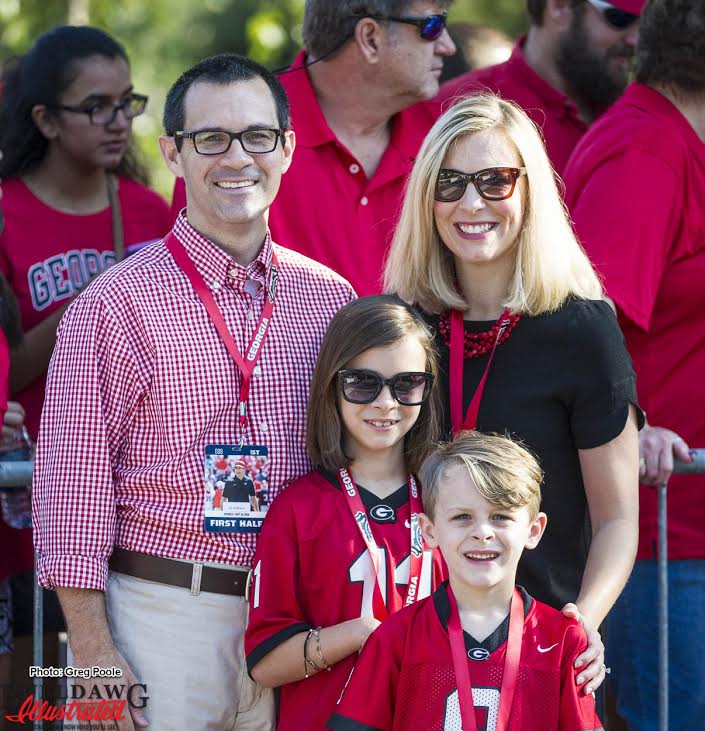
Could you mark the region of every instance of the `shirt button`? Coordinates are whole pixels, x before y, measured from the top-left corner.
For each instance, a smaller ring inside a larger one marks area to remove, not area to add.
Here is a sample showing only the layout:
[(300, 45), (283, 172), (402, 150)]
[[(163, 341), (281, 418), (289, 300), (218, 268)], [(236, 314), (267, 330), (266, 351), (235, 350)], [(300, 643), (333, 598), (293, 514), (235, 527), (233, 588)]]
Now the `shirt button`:
[(260, 366), (258, 365), (256, 365), (253, 370), (253, 374), (256, 376), (262, 375), (261, 374), (262, 370)]
[(367, 197), (365, 196), (363, 196), (360, 201), (360, 204), (364, 206), (366, 206), (368, 203), (369, 202)]
[(254, 317), (254, 312), (251, 310), (253, 309), (249, 309), (247, 313), (247, 318), (248, 320), (252, 320)]
[(235, 268), (231, 268), (229, 271), (229, 275), (234, 278), (237, 276), (238, 272), (239, 271)]
[(263, 432), (267, 432), (268, 430), (268, 425), (266, 422), (262, 422), (259, 426), (261, 431)]
[(356, 174), (360, 171), (360, 167), (358, 164), (354, 163), (349, 166), (349, 170), (351, 174)]

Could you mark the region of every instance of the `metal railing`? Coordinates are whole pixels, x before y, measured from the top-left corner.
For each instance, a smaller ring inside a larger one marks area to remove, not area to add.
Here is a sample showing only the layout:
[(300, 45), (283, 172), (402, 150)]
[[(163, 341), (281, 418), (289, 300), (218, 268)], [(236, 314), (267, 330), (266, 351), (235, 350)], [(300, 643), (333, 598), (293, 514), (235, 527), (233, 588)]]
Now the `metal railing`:
[[(658, 554), (657, 558), (658, 606), (658, 657), (659, 667), (658, 692), (659, 714), (659, 731), (668, 731), (669, 715), (669, 655), (668, 592), (668, 549), (667, 526), (667, 484), (663, 483), (657, 487), (658, 497)], [(694, 449), (689, 451), (693, 461), (689, 463), (676, 460), (674, 467), (674, 474), (696, 474), (705, 473), (705, 449)]]
[(27, 461), (5, 462), (0, 461), (0, 488), (24, 487), (32, 483), (32, 479), (33, 461)]

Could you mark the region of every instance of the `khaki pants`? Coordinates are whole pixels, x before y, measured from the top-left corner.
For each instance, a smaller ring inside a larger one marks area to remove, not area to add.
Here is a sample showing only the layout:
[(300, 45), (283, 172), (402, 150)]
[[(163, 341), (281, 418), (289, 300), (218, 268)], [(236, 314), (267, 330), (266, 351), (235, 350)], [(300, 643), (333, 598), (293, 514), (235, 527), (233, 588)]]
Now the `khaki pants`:
[(139, 682), (147, 685), (146, 692), (139, 688), (134, 689), (133, 700), (138, 704), (142, 696), (150, 697), (144, 709), (153, 731), (272, 731), (275, 727), (274, 693), (254, 683), (247, 674), (244, 656), (244, 635), (248, 614), (248, 605), (244, 598), (205, 592), (193, 597), (188, 589), (165, 585), (111, 572), (108, 579), (106, 597), (108, 619), (117, 648), (130, 665)]

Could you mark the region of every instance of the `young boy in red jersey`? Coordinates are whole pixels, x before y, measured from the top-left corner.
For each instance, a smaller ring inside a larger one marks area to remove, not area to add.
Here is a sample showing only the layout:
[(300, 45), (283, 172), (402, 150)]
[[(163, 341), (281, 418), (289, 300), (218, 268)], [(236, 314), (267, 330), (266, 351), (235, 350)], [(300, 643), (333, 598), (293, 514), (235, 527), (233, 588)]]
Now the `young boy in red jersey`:
[(515, 587), (516, 570), (523, 549), (536, 547), (545, 529), (547, 516), (539, 511), (542, 472), (532, 454), (506, 437), (462, 431), (452, 443), (440, 446), (423, 464), (420, 474), (425, 514), (419, 517), (426, 544), (440, 548), (447, 564), (450, 578), (429, 597), (396, 613), (369, 637), (337, 709), (327, 726), (338, 731), (600, 731), (593, 695), (581, 693), (574, 680), (574, 661), (588, 643), (579, 622), (565, 618), (560, 612), (531, 598), (521, 587)]

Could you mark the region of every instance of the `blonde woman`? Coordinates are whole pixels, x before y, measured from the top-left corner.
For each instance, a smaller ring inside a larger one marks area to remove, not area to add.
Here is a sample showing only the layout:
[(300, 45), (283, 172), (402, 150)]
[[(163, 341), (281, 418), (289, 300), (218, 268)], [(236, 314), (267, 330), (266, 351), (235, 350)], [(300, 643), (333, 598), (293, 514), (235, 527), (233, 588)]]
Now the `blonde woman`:
[[(604, 681), (603, 645), (596, 630), (623, 588), (633, 564), (637, 542), (638, 506), (638, 427), (643, 418), (636, 404), (634, 372), (613, 312), (602, 298), (602, 287), (572, 231), (539, 133), (521, 109), (490, 94), (464, 99), (446, 111), (431, 129), (416, 159), (385, 270), (385, 288), (424, 309), (438, 339), (447, 432), (476, 427), (482, 431), (506, 433), (523, 441), (537, 456), (545, 473), (542, 508), (549, 516), (548, 530), (538, 549), (524, 553), (517, 581), (538, 599), (581, 619), (588, 633), (589, 647), (576, 663), (576, 681), (589, 693)], [(501, 552), (487, 560), (502, 561)]]

